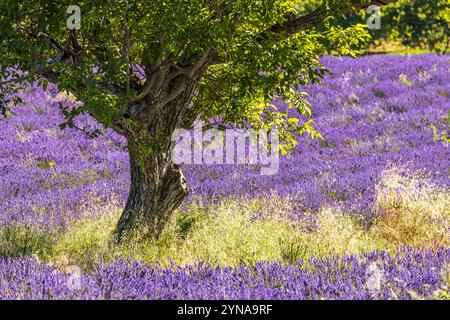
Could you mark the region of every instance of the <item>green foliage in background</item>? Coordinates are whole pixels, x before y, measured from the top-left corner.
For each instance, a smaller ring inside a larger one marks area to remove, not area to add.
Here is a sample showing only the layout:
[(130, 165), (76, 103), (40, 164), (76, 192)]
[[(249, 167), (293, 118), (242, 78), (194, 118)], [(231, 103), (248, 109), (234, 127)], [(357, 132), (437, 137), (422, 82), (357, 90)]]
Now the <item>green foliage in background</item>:
[[(371, 44), (376, 46), (385, 42), (397, 42), (407, 47), (427, 50), (443, 54), (449, 51), (449, 41), (450, 5), (448, 0), (401, 0), (389, 6), (381, 8), (381, 30), (369, 30), (372, 37)], [(340, 24), (347, 25), (358, 23), (364, 23), (368, 18), (366, 12), (358, 14), (354, 14), (346, 19), (340, 20)]]
[(450, 5), (448, 0), (435, 0), (431, 1), (423, 0), (401, 0), (391, 8), (387, 10), (386, 21), (384, 21), (385, 29), (390, 29), (386, 34), (389, 39), (400, 41), (404, 46), (421, 48), (425, 47), (432, 51), (439, 53), (444, 53), (448, 52), (449, 46), (449, 37)]

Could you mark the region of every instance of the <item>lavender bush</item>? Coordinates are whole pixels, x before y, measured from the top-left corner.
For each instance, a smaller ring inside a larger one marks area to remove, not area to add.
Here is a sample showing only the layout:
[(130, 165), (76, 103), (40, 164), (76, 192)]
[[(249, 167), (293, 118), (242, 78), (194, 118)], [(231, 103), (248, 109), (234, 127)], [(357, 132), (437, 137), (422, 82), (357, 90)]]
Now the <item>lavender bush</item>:
[(376, 252), (362, 256), (353, 256), (333, 257), (325, 259), (313, 259), (306, 265), (287, 266), (276, 263), (256, 263), (255, 267), (243, 266), (232, 268), (213, 267), (201, 262), (194, 266), (176, 267), (165, 269), (127, 260), (118, 260), (114, 263), (106, 265), (100, 264), (93, 274), (82, 274), (77, 285), (70, 279), (72, 275), (59, 272), (56, 267), (43, 264), (32, 258), (25, 258), (17, 260), (4, 259), (0, 263), (0, 298), (7, 299), (397, 299), (428, 298), (441, 292), (448, 284), (442, 277), (443, 272), (447, 272), (447, 264), (450, 258), (450, 251), (442, 248), (436, 252), (420, 251), (410, 248), (404, 248), (392, 256), (387, 252)]

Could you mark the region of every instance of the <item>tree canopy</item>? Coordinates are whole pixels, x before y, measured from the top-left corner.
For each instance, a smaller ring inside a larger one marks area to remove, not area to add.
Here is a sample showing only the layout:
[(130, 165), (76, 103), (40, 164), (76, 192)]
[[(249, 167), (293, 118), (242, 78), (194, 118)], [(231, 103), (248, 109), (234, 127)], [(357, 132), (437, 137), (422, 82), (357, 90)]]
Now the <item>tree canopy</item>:
[[(357, 45), (367, 40), (368, 36), (364, 26), (360, 24), (344, 28), (333, 23), (333, 17), (374, 4), (384, 4), (391, 1), (326, 1), (307, 12), (317, 1), (304, 4), (294, 1), (267, 0), (263, 1), (235, 1), (213, 0), (204, 1), (160, 0), (134, 1), (78, 1), (81, 12), (81, 29), (69, 30), (65, 24), (69, 16), (66, 11), (73, 1), (22, 1), (6, 0), (1, 3), (0, 62), (3, 76), (12, 71), (8, 67), (14, 66), (58, 84), (60, 89), (72, 92), (84, 105), (73, 113), (88, 112), (106, 126), (111, 126), (120, 132), (120, 126), (131, 125), (146, 113), (129, 105), (143, 100), (150, 94), (157, 78), (166, 80), (168, 86), (175, 87), (167, 93), (152, 96), (152, 105), (157, 104), (163, 107), (187, 86), (181, 82), (173, 85), (180, 76), (192, 78), (201, 72), (202, 78), (196, 86), (190, 117), (200, 116), (206, 121), (220, 117), (222, 122), (237, 125), (248, 124), (257, 127), (279, 125), (284, 128), (286, 137), (292, 139), (288, 132), (303, 129), (285, 115), (270, 108), (270, 102), (277, 97), (283, 97), (302, 113), (311, 113), (303, 97), (293, 89), (297, 85), (319, 81), (326, 71), (318, 60), (330, 45), (347, 55), (356, 53)], [(188, 117), (185, 122), (188, 126), (192, 119)], [(313, 28), (321, 23), (322, 29)], [(208, 59), (208, 69), (203, 68)], [(159, 77), (151, 77), (159, 72)]]

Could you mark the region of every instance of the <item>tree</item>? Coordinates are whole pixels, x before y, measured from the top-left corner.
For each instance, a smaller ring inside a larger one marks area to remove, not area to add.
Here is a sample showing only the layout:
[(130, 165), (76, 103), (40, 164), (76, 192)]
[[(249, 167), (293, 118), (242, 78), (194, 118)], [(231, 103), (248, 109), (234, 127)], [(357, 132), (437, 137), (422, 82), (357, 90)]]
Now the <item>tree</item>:
[(437, 0), (433, 1), (419, 0), (401, 0), (386, 13), (386, 21), (390, 26), (386, 36), (391, 39), (400, 41), (403, 45), (413, 47), (425, 47), (434, 52), (445, 54), (449, 48), (449, 35), (450, 7), (447, 0)]
[[(372, 37), (371, 42), (372, 45), (377, 45), (385, 41), (398, 42), (405, 46), (416, 48), (425, 48), (431, 51), (443, 54), (447, 53), (450, 45), (449, 33), (450, 11), (450, 7), (447, 0), (436, 0), (432, 1), (426, 0), (399, 0), (393, 5), (382, 11), (382, 18), (381, 29), (377, 30), (371, 30)], [(361, 15), (352, 14), (352, 18), (344, 22), (347, 23), (357, 23), (368, 18), (365, 14)]]
[(333, 17), (363, 9), (372, 4), (385, 5), (396, 0), (329, 0), (321, 2), (309, 11), (292, 0), (269, 0), (261, 1), (239, 0), (139, 0), (89, 0), (77, 1), (81, 12), (81, 29), (67, 28), (67, 9), (73, 1), (3, 0), (0, 4), (0, 61), (3, 90), (16, 90), (26, 83), (41, 79), (56, 83), (60, 89), (70, 92), (84, 103), (82, 107), (72, 110), (65, 110), (66, 120), (62, 126), (73, 126), (73, 118), (86, 111), (105, 126), (111, 128), (127, 139), (131, 171), (131, 186), (128, 200), (116, 230), (116, 239), (120, 241), (127, 233), (142, 226), (152, 239), (157, 239), (170, 215), (179, 205), (188, 193), (187, 184), (181, 170), (170, 158), (174, 145), (170, 135), (178, 128), (190, 128), (197, 118), (211, 125), (210, 119), (220, 119), (220, 123), (241, 127), (249, 126), (267, 129), (276, 127), (279, 131), (286, 150), (294, 146), (296, 135), (314, 131), (310, 124), (302, 125), (286, 112), (281, 112), (271, 107), (272, 99), (279, 97), (285, 99), (300, 114), (311, 114), (303, 94), (294, 90), (295, 86), (319, 82), (327, 70), (317, 60), (331, 46), (347, 54), (355, 54), (355, 46), (367, 40), (367, 33), (363, 25), (343, 28), (333, 23)]

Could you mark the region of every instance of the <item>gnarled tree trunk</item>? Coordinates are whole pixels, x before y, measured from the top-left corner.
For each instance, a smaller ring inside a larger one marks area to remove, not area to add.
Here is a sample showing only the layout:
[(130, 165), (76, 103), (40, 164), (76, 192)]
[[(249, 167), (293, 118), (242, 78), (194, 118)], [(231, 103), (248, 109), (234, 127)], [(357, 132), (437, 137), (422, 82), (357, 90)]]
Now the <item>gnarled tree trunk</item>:
[(163, 110), (154, 113), (150, 119), (146, 119), (142, 129), (135, 131), (127, 136), (130, 159), (131, 181), (130, 191), (126, 205), (117, 225), (115, 233), (115, 238), (118, 243), (126, 236), (138, 231), (153, 240), (157, 240), (161, 234), (166, 223), (175, 209), (182, 203), (188, 193), (187, 184), (181, 169), (172, 159), (172, 151), (174, 147), (174, 142), (171, 138), (173, 131), (180, 127), (183, 120), (190, 101), (188, 92)]
[(130, 193), (124, 210), (116, 228), (115, 237), (117, 242), (121, 241), (123, 237), (135, 231), (144, 231), (152, 240), (157, 240), (161, 234), (166, 223), (175, 209), (181, 204), (188, 192), (187, 183), (179, 166), (173, 162), (172, 152), (176, 142), (171, 138), (175, 130), (184, 127), (190, 127), (195, 120), (196, 114), (189, 109), (192, 104), (192, 98), (202, 76), (215, 54), (215, 50), (208, 49), (202, 55), (197, 62), (186, 69), (168, 64), (158, 65), (150, 70), (147, 74), (148, 78), (141, 93), (132, 99), (128, 107), (128, 114), (133, 123), (133, 127), (120, 129), (127, 139), (130, 158), (131, 180)]
[(118, 223), (116, 233), (116, 238), (119, 242), (128, 232), (135, 231), (146, 232), (150, 238), (156, 240), (160, 235), (165, 224), (174, 210), (182, 203), (188, 192), (186, 181), (180, 168), (164, 155), (160, 153), (156, 153), (148, 156), (144, 164), (132, 154), (130, 154), (131, 176), (131, 184), (129, 196), (123, 213)]

